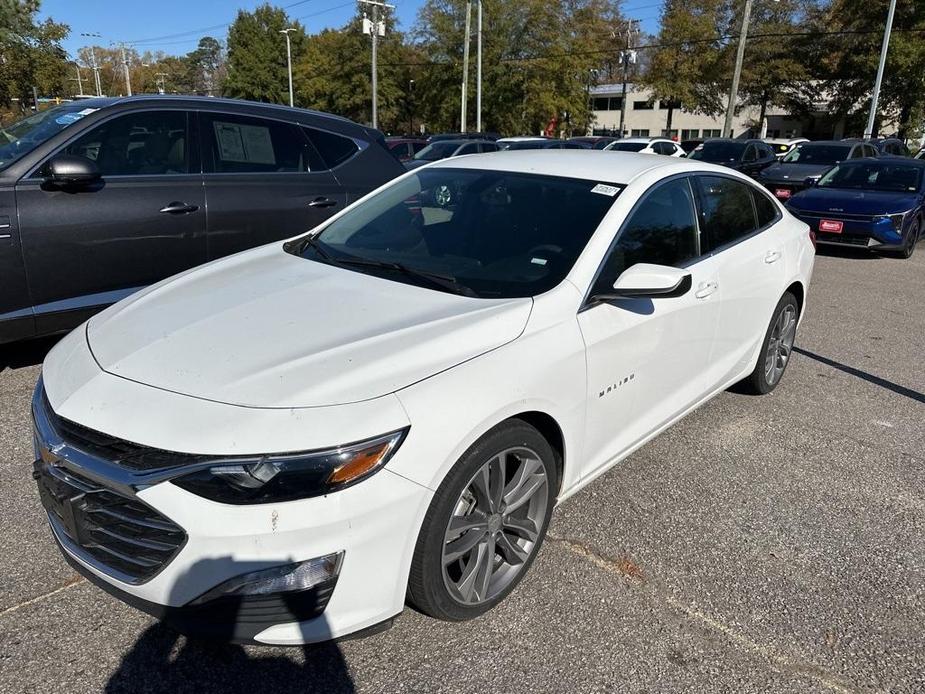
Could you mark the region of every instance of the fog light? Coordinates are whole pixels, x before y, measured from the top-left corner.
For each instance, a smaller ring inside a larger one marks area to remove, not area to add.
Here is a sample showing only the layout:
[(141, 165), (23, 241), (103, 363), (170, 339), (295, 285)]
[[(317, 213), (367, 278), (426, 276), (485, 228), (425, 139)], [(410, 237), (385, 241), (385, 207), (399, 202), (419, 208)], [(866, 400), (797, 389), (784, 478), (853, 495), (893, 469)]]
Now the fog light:
[(341, 551), (321, 557), (295, 563), (243, 574), (228, 580), (192, 601), (190, 605), (198, 605), (221, 597), (238, 596), (266, 595), (299, 591), (310, 589), (338, 577), (345, 552)]

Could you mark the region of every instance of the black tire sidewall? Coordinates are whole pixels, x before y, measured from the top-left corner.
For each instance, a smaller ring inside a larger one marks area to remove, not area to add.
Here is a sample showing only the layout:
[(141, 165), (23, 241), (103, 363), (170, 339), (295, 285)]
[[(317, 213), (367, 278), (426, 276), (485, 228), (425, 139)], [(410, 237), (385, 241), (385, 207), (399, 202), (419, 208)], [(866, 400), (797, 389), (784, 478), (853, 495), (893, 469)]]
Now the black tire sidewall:
[[(408, 597), (411, 603), (420, 610), (439, 619), (459, 621), (475, 618), (494, 607), (513, 591), (529, 570), (540, 549), (547, 530), (558, 489), (557, 455), (539, 431), (522, 420), (513, 419), (502, 423), (485, 434), (468, 449), (450, 471), (435, 493), (422, 525), (416, 546), (409, 579)], [(505, 589), (492, 599), (478, 605), (464, 605), (453, 599), (446, 587), (443, 578), (442, 555), (446, 528), (451, 514), (462, 491), (482, 465), (496, 453), (517, 446), (525, 446), (537, 452), (546, 471), (548, 502), (545, 516), (533, 551), (518, 574)]]
[(773, 313), (762, 342), (756, 366), (749, 380), (752, 388), (757, 394), (767, 394), (774, 390), (783, 379), (784, 373), (775, 384), (768, 383), (764, 366), (766, 354), (773, 329), (782, 311), (788, 304), (793, 305), (796, 312), (796, 321), (800, 316), (800, 307), (794, 295), (788, 291), (780, 299)]

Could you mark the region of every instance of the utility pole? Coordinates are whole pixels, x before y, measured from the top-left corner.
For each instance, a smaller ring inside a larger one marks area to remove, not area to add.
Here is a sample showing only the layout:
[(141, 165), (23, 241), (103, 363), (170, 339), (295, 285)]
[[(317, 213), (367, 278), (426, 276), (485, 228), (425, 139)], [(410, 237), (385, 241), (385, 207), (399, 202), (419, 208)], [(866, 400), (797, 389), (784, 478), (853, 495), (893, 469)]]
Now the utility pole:
[(868, 121), (864, 133), (864, 139), (872, 138), (878, 105), (879, 97), (888, 50), (896, 4), (896, 0), (891, 0), (889, 7), (880, 56), (877, 74), (873, 91), (870, 111)]
[(77, 81), (78, 85), (78, 96), (83, 96), (82, 78), (80, 70), (80, 66), (75, 61), (75, 65), (77, 77), (76, 78), (70, 78), (70, 81)]
[(415, 79), (409, 79), (408, 86), (409, 121), (409, 127), (408, 132), (409, 136), (413, 135), (414, 98), (414, 90)]
[(469, 58), (471, 35), (471, 0), (467, 0), (466, 7), (465, 28), (463, 54), (463, 70), (461, 92), (461, 121), (460, 132), (465, 134), (467, 127), (467, 98), (468, 76)]
[(296, 31), (297, 29), (293, 27), (289, 27), (278, 32), (285, 35), (287, 55), (288, 78), (289, 98), (289, 103), (290, 107), (294, 107), (293, 81), (292, 70), (291, 49), (290, 32)]
[(628, 69), (630, 61), (631, 51), (631, 43), (633, 43), (634, 35), (637, 30), (639, 20), (630, 20), (626, 28), (624, 49), (621, 53), (622, 75), (622, 83), (619, 134), (619, 137), (624, 137), (627, 89)]
[[(89, 48), (91, 62), (90, 63), (90, 68), (94, 74), (94, 78), (96, 93), (98, 97), (102, 96), (100, 73), (100, 68), (96, 58), (94, 47), (92, 44)], [(81, 33), (81, 37), (94, 38), (102, 38), (101, 34), (97, 32), (93, 32), (91, 33)]]
[(170, 74), (165, 72), (156, 72), (155, 74), (158, 91), (159, 94), (166, 94), (166, 77)]
[(363, 27), (364, 33), (370, 33), (372, 41), (371, 56), (371, 77), (372, 95), (371, 118), (373, 128), (378, 128), (377, 101), (377, 62), (378, 38), (385, 35), (385, 24), (379, 20), (379, 8), (387, 8), (394, 9), (395, 6), (376, 0), (357, 0), (362, 4), (372, 6), (372, 18), (371, 22), (364, 17)]
[(120, 49), (123, 68), (125, 87), (126, 85), (126, 93), (128, 97), (133, 95), (131, 84), (129, 65), (124, 42), (119, 42), (118, 45)]
[(482, 132), (482, 0), (477, 0), (477, 92), (476, 99), (477, 103), (476, 120), (476, 132)]
[(732, 123), (743, 62), (752, 5), (752, 0), (745, 0), (741, 28), (737, 47), (736, 60), (730, 92), (727, 107), (723, 131), (723, 137), (731, 137)]

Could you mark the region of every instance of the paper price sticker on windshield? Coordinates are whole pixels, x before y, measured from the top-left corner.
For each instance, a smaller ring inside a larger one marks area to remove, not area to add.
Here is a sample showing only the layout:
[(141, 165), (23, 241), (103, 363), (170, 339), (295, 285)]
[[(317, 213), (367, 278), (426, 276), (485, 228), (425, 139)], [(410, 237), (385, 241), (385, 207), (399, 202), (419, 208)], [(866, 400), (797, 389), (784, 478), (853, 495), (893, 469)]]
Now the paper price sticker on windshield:
[(591, 192), (609, 196), (613, 197), (619, 192), (619, 188), (614, 186), (599, 183), (592, 188)]

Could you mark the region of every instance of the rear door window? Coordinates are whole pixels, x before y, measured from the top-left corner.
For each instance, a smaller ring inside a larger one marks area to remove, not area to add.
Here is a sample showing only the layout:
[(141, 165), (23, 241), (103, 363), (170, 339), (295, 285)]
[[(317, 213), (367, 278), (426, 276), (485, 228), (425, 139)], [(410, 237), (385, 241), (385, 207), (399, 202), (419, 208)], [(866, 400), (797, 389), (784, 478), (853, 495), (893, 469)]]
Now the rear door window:
[(742, 182), (727, 177), (698, 175), (694, 177), (697, 182), (702, 251), (709, 252), (735, 242), (755, 231), (758, 226), (750, 186)]
[(322, 170), (326, 167), (297, 126), (285, 122), (246, 116), (206, 112), (203, 116), (204, 165), (207, 173), (295, 173)]

